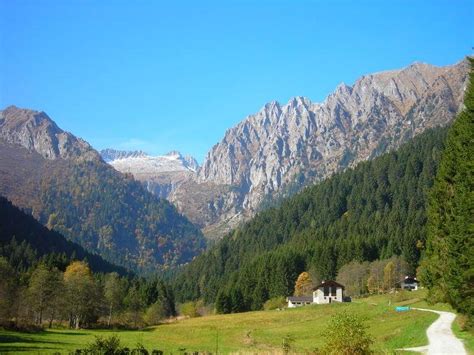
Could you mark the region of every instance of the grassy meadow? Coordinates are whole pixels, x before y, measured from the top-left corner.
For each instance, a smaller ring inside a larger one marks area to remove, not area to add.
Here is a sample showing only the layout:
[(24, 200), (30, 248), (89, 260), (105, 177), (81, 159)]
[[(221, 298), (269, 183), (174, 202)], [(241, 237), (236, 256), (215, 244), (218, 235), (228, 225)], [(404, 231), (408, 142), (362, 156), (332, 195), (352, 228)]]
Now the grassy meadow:
[[(340, 311), (347, 310), (363, 317), (375, 342), (373, 347), (378, 353), (391, 352), (398, 348), (419, 346), (427, 344), (425, 330), (437, 318), (436, 314), (412, 310), (408, 312), (397, 313), (394, 309), (394, 304), (403, 304), (423, 305), (422, 293), (414, 292), (400, 302), (392, 296), (384, 295), (357, 300), (353, 303), (309, 306), (303, 308), (253, 312), (225, 315), (215, 315), (183, 320), (137, 331), (103, 330), (73, 330), (55, 329), (37, 333), (23, 333), (7, 331), (0, 331), (0, 353), (13, 352), (42, 353), (66, 353), (75, 349), (84, 347), (94, 340), (95, 335), (109, 336), (114, 334), (119, 336), (123, 345), (133, 348), (139, 343), (149, 350), (156, 349), (162, 350), (166, 353), (177, 353), (198, 351), (202, 352), (237, 353), (269, 353), (282, 351), (284, 342), (288, 343), (292, 352), (299, 353), (311, 352), (324, 344), (323, 335), (330, 317)], [(464, 334), (466, 340), (472, 342), (472, 334)]]

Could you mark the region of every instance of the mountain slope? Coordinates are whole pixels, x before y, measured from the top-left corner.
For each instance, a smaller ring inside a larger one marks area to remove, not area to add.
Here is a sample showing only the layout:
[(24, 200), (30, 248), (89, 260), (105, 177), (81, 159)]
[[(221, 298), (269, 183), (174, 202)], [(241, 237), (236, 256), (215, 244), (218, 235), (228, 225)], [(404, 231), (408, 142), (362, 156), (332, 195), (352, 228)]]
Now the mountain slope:
[(6, 257), (17, 267), (29, 268), (34, 263), (42, 259), (65, 262), (66, 264), (70, 259), (86, 260), (93, 271), (98, 272), (117, 272), (121, 274), (126, 274), (126, 269), (110, 264), (99, 256), (86, 251), (79, 245), (67, 240), (60, 234), (54, 231), (49, 230), (32, 217), (11, 204), (6, 198), (0, 196), (0, 254)]
[(196, 178), (180, 185), (171, 198), (181, 211), (197, 224), (207, 228), (208, 232), (220, 234), (255, 214), (265, 200), (297, 191), (309, 183), (322, 180), (336, 172), (396, 148), (427, 129), (448, 124), (460, 108), (468, 72), (468, 63), (464, 61), (452, 66), (437, 67), (426, 64), (416, 63), (402, 70), (389, 71), (365, 76), (356, 81), (352, 87), (342, 84), (321, 103), (314, 103), (303, 97), (292, 98), (285, 106), (275, 102), (268, 103), (257, 114), (249, 116), (235, 127), (228, 130), (222, 141), (214, 146), (208, 154)]
[[(130, 268), (152, 270), (156, 268), (184, 263), (190, 260), (204, 248), (204, 242), (201, 233), (166, 200), (159, 199), (146, 191), (144, 187), (130, 176), (119, 173), (103, 161), (98, 153), (86, 143), (60, 130), (45, 113), (11, 107), (0, 112), (0, 173), (0, 193), (8, 198), (16, 205), (28, 210), (42, 223), (60, 232), (65, 236), (92, 251), (98, 252), (108, 260)], [(61, 134), (69, 137), (61, 149), (61, 140), (54, 138)], [(35, 124), (39, 116), (41, 125)], [(77, 141), (80, 148), (74, 148)]]
[(424, 133), (395, 152), (387, 153), (371, 161), (360, 163), (357, 167), (337, 174), (314, 186), (305, 189), (300, 193), (286, 200), (277, 208), (271, 208), (264, 211), (226, 236), (207, 251), (181, 270), (174, 280), (176, 295), (181, 301), (201, 298), (210, 303), (216, 302), (219, 292), (243, 299), (244, 310), (259, 309), (267, 299), (292, 293), (296, 278), (301, 271), (314, 270), (321, 279), (334, 278), (340, 267), (352, 260), (369, 261), (388, 258), (394, 255), (401, 255), (415, 271), (426, 236), (426, 215), (427, 191), (432, 186), (444, 144), (447, 128), (438, 128)]

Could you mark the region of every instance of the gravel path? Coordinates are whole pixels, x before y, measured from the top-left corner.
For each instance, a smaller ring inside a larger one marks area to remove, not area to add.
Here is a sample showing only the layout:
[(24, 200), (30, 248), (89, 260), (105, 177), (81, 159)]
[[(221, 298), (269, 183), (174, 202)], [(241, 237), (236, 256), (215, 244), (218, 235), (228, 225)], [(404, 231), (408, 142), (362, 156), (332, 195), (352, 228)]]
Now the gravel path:
[(421, 352), (426, 354), (461, 355), (467, 354), (463, 344), (453, 333), (451, 329), (452, 324), (456, 316), (454, 313), (441, 311), (437, 311), (419, 308), (411, 308), (415, 310), (433, 312), (439, 314), (440, 316), (427, 330), (427, 335), (429, 343), (427, 346), (412, 348), (406, 348), (402, 350), (407, 350)]

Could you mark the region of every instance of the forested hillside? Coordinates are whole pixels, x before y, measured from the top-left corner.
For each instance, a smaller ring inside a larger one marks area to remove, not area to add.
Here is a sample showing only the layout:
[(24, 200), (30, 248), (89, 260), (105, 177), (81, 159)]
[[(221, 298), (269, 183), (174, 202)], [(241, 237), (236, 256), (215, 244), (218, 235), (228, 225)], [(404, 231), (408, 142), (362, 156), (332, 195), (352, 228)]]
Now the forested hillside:
[(79, 245), (73, 242), (66, 240), (62, 235), (57, 232), (49, 230), (32, 217), (11, 204), (6, 198), (0, 196), (0, 255), (6, 258), (11, 266), (18, 271), (25, 271), (38, 264), (43, 263), (63, 269), (73, 260), (86, 260), (94, 272), (117, 272), (123, 275), (127, 273), (126, 269), (111, 264), (103, 259), (99, 256), (86, 251)]
[(95, 161), (90, 162), (72, 162), (65, 164), (65, 168), (55, 170), (43, 177), (40, 197), (41, 205), (40, 219), (50, 227), (60, 232), (89, 249), (99, 251), (106, 259), (115, 261), (132, 269), (153, 270), (158, 265), (175, 265), (189, 261), (204, 248), (204, 240), (199, 230), (183, 216), (166, 200), (157, 198), (146, 190), (140, 182), (136, 181), (130, 176), (124, 176), (105, 164)]
[(278, 208), (273, 208), (260, 213), (251, 221), (229, 234), (215, 246), (178, 272), (174, 280), (174, 286), (179, 300), (203, 298), (208, 303), (225, 297), (233, 311), (259, 309), (267, 299), (291, 294), (298, 274), (305, 270), (313, 270), (322, 278), (334, 278), (339, 268), (352, 260), (369, 261), (399, 255), (408, 262), (411, 272), (415, 272), (426, 238), (426, 208), (427, 192), (432, 185), (444, 143), (446, 129), (441, 128), (428, 131), (402, 147), (398, 151), (389, 153), (332, 177), (283, 202)]
[[(0, 137), (0, 195), (7, 197), (13, 204), (30, 213), (43, 224), (82, 246), (87, 250), (99, 254), (110, 262), (135, 270), (146, 271), (153, 271), (187, 262), (204, 249), (205, 243), (201, 231), (179, 213), (168, 201), (157, 198), (149, 192), (129, 175), (121, 174), (100, 159), (100, 155), (89, 146), (85, 154), (71, 148), (75, 155), (70, 155), (46, 158), (39, 153), (64, 150), (57, 137), (64, 134), (45, 113), (12, 107), (2, 112), (2, 123), (0, 127), (5, 137), (21, 137), (9, 143)], [(21, 146), (17, 141), (35, 142), (36, 146)], [(46, 128), (56, 126), (56, 131)]]

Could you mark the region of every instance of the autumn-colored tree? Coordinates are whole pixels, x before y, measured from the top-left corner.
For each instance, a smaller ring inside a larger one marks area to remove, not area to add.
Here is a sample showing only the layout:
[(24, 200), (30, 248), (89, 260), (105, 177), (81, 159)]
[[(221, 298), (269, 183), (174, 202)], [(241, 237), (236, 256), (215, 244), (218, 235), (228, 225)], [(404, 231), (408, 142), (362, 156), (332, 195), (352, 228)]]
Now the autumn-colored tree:
[(294, 295), (297, 296), (310, 295), (312, 291), (313, 286), (311, 278), (308, 272), (302, 272), (298, 277), (296, 281), (295, 286)]
[(396, 280), (395, 268), (395, 264), (391, 261), (390, 261), (385, 265), (383, 273), (383, 286), (384, 290), (388, 291), (392, 289), (396, 286), (397, 278)]
[(69, 319), (70, 327), (78, 329), (86, 322), (97, 314), (98, 298), (96, 285), (89, 268), (85, 262), (79, 261), (74, 261), (65, 269), (64, 278), (66, 293), (66, 308)]
[(369, 262), (361, 262), (354, 261), (345, 265), (338, 271), (337, 280), (340, 283), (345, 286), (345, 292), (347, 296), (360, 296), (367, 293), (367, 282), (369, 266)]
[(367, 287), (368, 291), (370, 294), (374, 294), (374, 293), (378, 292), (378, 286), (375, 277), (372, 275), (371, 274), (368, 278), (367, 283)]

